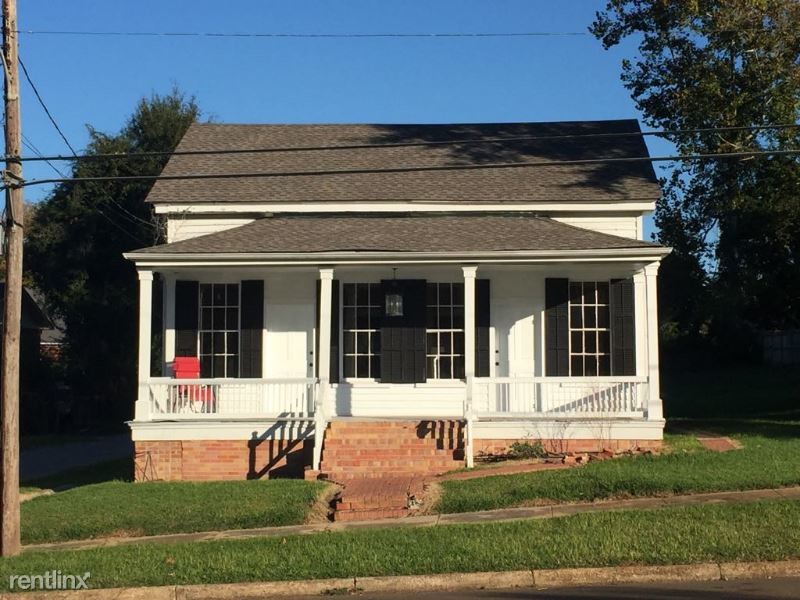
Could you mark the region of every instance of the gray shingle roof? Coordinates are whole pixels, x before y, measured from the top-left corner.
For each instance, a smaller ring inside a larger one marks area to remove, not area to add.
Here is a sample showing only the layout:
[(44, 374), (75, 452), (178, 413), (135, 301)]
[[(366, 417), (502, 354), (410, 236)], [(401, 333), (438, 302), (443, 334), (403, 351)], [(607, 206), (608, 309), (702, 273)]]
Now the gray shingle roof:
[[(527, 202), (656, 200), (660, 192), (652, 166), (649, 162), (464, 170), (302, 175), (282, 177), (156, 181), (147, 200), (155, 203), (361, 201), (398, 201)], [(601, 137), (426, 145), (211, 155), (172, 156), (162, 173), (166, 175), (317, 171), (470, 165), (491, 163), (553, 161), (596, 158), (648, 156), (642, 136), (637, 136)], [(529, 136), (552, 136), (640, 132), (637, 120), (531, 123), (404, 125), (270, 125), (192, 124), (177, 148), (182, 151), (202, 150), (304, 147), (369, 144), (408, 144), (447, 140), (467, 140)]]
[(463, 214), (459, 215), (376, 215), (355, 216), (280, 216), (264, 218), (229, 230), (136, 251), (136, 254), (247, 253), (402, 252), (443, 252), (546, 251), (637, 248), (654, 248), (655, 244), (602, 233), (569, 225), (547, 218), (522, 214), (490, 215)]

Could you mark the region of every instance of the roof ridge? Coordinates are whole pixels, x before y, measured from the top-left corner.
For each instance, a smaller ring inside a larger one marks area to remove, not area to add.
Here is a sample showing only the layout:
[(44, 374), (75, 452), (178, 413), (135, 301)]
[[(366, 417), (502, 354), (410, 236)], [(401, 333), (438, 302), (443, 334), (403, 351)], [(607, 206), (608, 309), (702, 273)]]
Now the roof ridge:
[(564, 125), (591, 124), (640, 122), (636, 117), (629, 118), (560, 120), (556, 121), (462, 121), (432, 122), (300, 122), (296, 123), (284, 122), (277, 123), (263, 122), (193, 122), (190, 127), (225, 127), (229, 126), (240, 127), (416, 127), (479, 126), (528, 125)]

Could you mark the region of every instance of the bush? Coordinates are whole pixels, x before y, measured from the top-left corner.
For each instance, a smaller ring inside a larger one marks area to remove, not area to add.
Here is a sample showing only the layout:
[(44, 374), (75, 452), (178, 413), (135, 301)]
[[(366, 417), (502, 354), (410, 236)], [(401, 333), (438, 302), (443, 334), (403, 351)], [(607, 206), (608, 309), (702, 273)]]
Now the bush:
[(548, 454), (540, 441), (535, 441), (533, 442), (516, 442), (510, 446), (509, 455), (513, 458), (523, 459), (538, 458), (545, 458)]

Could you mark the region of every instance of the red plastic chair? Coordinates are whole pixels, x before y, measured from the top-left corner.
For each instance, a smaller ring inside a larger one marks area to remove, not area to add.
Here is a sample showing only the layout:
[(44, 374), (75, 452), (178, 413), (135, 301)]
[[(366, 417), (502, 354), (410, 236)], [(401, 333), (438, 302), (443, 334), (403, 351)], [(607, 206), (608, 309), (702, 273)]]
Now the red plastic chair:
[[(192, 408), (195, 402), (202, 402), (202, 409), (198, 412), (210, 412), (213, 404), (213, 391), (210, 386), (201, 384), (194, 384), (192, 385), (179, 385), (177, 389), (178, 396), (185, 405)], [(196, 357), (190, 357), (175, 357), (172, 366), (174, 379), (196, 379), (200, 378), (200, 360)]]

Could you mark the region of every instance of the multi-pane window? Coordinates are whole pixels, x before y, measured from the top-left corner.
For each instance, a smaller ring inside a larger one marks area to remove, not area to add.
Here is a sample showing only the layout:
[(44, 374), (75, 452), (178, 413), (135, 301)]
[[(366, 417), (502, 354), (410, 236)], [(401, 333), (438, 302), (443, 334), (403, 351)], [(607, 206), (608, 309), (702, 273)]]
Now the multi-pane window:
[(371, 378), (376, 379), (380, 377), (380, 322), (382, 311), (382, 301), (381, 286), (377, 284), (355, 283), (345, 283), (342, 289), (343, 377), (348, 378)]
[(611, 343), (609, 301), (609, 282), (569, 282), (570, 305), (569, 318), (570, 340), (570, 376), (606, 376), (611, 374)]
[(238, 284), (200, 284), (200, 308), (199, 351), (201, 370), (201, 377), (208, 378), (239, 377), (239, 329), (240, 297)]
[(427, 283), (427, 377), (433, 379), (464, 379), (464, 286), (460, 283)]

